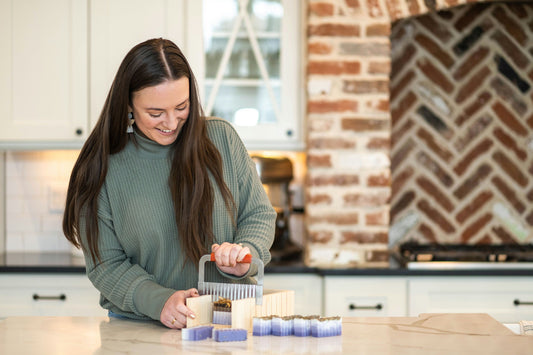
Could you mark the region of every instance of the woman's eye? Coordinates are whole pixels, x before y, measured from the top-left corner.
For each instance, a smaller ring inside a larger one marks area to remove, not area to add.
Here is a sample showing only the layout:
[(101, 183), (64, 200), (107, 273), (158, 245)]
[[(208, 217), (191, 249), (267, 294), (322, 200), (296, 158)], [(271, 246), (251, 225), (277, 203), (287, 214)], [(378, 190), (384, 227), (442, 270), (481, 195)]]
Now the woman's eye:
[(157, 118), (161, 116), (162, 114), (163, 113), (155, 114), (149, 113), (150, 116), (154, 118)]
[(186, 105), (182, 107), (179, 107), (175, 108), (179, 111), (183, 111), (187, 109), (188, 106)]

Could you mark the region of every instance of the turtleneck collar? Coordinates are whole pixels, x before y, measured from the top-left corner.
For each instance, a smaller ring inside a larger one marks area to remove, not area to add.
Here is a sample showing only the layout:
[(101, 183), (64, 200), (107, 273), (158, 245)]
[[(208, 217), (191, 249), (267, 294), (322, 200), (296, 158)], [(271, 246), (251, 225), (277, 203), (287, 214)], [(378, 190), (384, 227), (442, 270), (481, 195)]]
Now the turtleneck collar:
[(172, 146), (173, 145), (169, 145), (165, 146), (158, 143), (141, 135), (135, 128), (133, 134), (134, 141), (131, 142), (134, 148), (134, 153), (139, 154), (142, 158), (158, 159), (167, 158)]

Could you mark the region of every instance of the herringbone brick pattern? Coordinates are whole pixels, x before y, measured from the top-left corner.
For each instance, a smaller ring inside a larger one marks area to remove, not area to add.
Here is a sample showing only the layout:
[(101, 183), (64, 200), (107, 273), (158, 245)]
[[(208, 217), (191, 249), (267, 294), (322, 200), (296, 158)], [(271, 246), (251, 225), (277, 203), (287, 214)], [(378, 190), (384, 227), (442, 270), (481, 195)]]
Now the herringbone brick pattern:
[(533, 71), (533, 3), (489, 3), (456, 7), (450, 10), (394, 22), (391, 35), (392, 62), (391, 85), (392, 145), (391, 157), (392, 183), (390, 244), (409, 239), (427, 242), (475, 244), (492, 243), (533, 243)]

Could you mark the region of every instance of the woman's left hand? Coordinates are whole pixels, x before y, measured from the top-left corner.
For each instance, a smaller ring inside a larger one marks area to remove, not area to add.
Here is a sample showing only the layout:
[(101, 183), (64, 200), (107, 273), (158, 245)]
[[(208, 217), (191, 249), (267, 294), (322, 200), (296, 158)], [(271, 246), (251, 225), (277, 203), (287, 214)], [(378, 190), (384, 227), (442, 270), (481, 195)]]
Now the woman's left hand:
[(223, 272), (237, 276), (241, 276), (247, 273), (250, 267), (250, 263), (239, 263), (246, 255), (251, 253), (249, 248), (241, 245), (225, 242), (220, 245), (218, 244), (212, 244), (212, 251), (215, 255), (215, 261), (219, 269)]

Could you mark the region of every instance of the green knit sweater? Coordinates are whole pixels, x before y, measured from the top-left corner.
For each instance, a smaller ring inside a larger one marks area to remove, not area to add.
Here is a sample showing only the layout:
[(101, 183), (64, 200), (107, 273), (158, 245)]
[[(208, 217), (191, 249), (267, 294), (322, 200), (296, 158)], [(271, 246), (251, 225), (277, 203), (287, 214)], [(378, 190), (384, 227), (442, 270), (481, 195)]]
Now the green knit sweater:
[[(110, 156), (108, 172), (98, 200), (99, 246), (102, 262), (95, 264), (87, 253), (85, 257), (88, 277), (101, 294), (100, 304), (104, 308), (118, 314), (137, 319), (159, 319), (165, 302), (175, 291), (198, 287), (198, 268), (191, 261), (187, 261), (181, 246), (175, 218), (168, 180), (170, 169), (169, 146), (164, 146), (134, 133), (137, 145), (131, 140), (121, 152)], [(269, 250), (273, 241), (276, 215), (263, 188), (253, 163), (236, 132), (227, 121), (220, 119), (207, 119), (208, 135), (222, 156), (224, 180), (232, 193), (238, 212), (236, 229), (232, 222), (216, 183), (212, 182), (215, 193), (213, 220), (213, 230), (216, 242), (220, 244), (224, 242), (239, 243), (249, 247), (254, 257), (259, 257), (266, 265), (270, 260)], [(208, 261), (206, 268), (206, 281), (223, 282), (254, 282), (249, 277), (255, 270), (240, 278), (224, 274)], [(87, 245), (82, 222), (82, 242)]]

